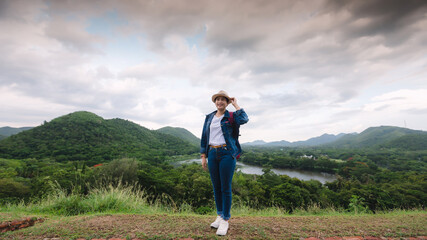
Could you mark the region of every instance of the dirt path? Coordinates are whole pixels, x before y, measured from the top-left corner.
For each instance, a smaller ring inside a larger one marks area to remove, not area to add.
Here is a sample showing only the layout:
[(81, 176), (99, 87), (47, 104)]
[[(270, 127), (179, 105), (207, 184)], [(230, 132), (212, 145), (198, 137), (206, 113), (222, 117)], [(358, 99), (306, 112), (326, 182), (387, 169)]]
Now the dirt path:
[(423, 236), (427, 236), (427, 214), (423, 213), (415, 214), (383, 215), (348, 216), (312, 216), (258, 217), (234, 217), (230, 222), (230, 228), (226, 237), (217, 237), (214, 230), (209, 227), (215, 216), (184, 216), (162, 215), (114, 215), (92, 216), (58, 217), (46, 220), (42, 223), (38, 223), (31, 227), (12, 232), (0, 233), (0, 239), (42, 239), (46, 238), (69, 239), (109, 239), (113, 238), (126, 239), (179, 239), (183, 238), (202, 239), (302, 239), (313, 237), (320, 239), (325, 239), (329, 237), (350, 237), (359, 236), (359, 239), (380, 238), (405, 238), (416, 237), (423, 240)]

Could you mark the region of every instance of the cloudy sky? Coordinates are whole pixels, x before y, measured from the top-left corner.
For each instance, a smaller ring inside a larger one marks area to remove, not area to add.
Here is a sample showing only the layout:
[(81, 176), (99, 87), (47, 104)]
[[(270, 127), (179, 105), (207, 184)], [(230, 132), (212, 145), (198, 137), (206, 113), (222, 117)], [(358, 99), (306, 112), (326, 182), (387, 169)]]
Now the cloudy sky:
[(127, 119), (151, 129), (167, 126), (183, 127), (200, 137), (205, 114), (215, 110), (210, 96), (222, 89), (235, 96), (251, 120), (241, 128), (241, 141), (245, 142), (261, 139), (267, 141), (285, 140), (292, 141), (303, 140), (326, 133), (359, 132), (371, 126), (389, 125), (423, 130), (427, 130), (427, 1), (421, 0), (345, 1), (341, 0), (263, 1), (196, 0), (152, 1), (84, 1), (0, 0), (0, 126), (39, 126), (42, 122), (76, 111), (84, 110), (92, 112), (106, 119), (117, 118)]

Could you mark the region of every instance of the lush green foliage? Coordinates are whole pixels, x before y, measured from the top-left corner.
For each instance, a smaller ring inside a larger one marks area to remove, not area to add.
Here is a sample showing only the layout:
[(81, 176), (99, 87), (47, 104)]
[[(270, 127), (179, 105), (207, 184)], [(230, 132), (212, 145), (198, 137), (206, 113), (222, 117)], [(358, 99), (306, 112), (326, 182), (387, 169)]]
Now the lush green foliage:
[(195, 136), (190, 132), (187, 130), (183, 128), (171, 127), (164, 127), (157, 130), (158, 132), (171, 135), (179, 138), (189, 142), (197, 147), (200, 146), (200, 139)]
[[(423, 131), (413, 130), (405, 128), (396, 127), (388, 126), (383, 126), (379, 127), (372, 127), (367, 129), (359, 134), (348, 134), (343, 136), (337, 140), (326, 145), (330, 147), (347, 148), (367, 148), (390, 147), (394, 147), (394, 144), (389, 145), (388, 143), (391, 141), (400, 141), (399, 138), (405, 136), (409, 139), (413, 137), (418, 135), (427, 136), (427, 132)], [(421, 150), (426, 148), (419, 148), (416, 145), (412, 146), (417, 148), (413, 150)]]
[[(389, 209), (401, 207), (406, 208), (417, 206), (425, 206), (427, 197), (427, 151), (406, 151), (386, 150), (378, 151), (366, 149), (332, 149), (324, 148), (320, 149), (260, 148), (248, 148), (242, 158), (243, 162), (269, 167), (281, 167), (331, 172), (335, 170), (339, 177), (335, 182), (325, 184), (327, 191), (321, 187), (315, 188), (324, 192), (318, 194), (323, 198), (312, 198), (311, 201), (350, 209), (355, 212), (365, 209), (371, 211), (382, 209)], [(277, 200), (293, 195), (289, 192), (299, 192), (287, 185), (282, 185), (278, 194), (282, 196)], [(287, 201), (288, 205), (293, 202), (301, 202), (301, 197)], [(304, 191), (298, 195), (304, 196)]]
[(417, 150), (426, 150), (427, 148), (427, 134), (410, 134), (392, 140), (383, 145), (383, 147), (388, 148), (394, 148), (404, 150), (416, 151)]
[(91, 164), (94, 164), (122, 157), (134, 157), (151, 161), (159, 161), (168, 155), (187, 154), (197, 152), (198, 148), (176, 137), (147, 129), (129, 121), (118, 119), (105, 120), (94, 114), (87, 112), (76, 112), (55, 119), (38, 127), (17, 134), (0, 141), (0, 157), (21, 159), (26, 158), (35, 158), (39, 159), (48, 158), (58, 161), (85, 161)]
[[(56, 211), (62, 214), (78, 214), (71, 209), (80, 208), (82, 212), (91, 212), (100, 210), (95, 207), (89, 207), (89, 195), (106, 186), (135, 186), (146, 194), (143, 198), (147, 203), (159, 202), (174, 209), (178, 209), (182, 206), (188, 206), (194, 211), (203, 214), (215, 210), (211, 184), (208, 172), (202, 170), (199, 164), (185, 165), (175, 168), (165, 163), (155, 164), (145, 161), (140, 161), (133, 159), (120, 159), (94, 167), (89, 167), (83, 162), (71, 162), (63, 163), (44, 160), (27, 159), (23, 160), (11, 160), (1, 159), (0, 164), (4, 170), (0, 173), (3, 177), (0, 183), (0, 194), (3, 198), (3, 202), (18, 202), (23, 199), (27, 202), (40, 201), (36, 199), (49, 199), (49, 196), (58, 195), (56, 189), (63, 189), (64, 200), (56, 200), (59, 204), (50, 204), (49, 211)], [(301, 209), (309, 209), (314, 205), (322, 208), (347, 209), (352, 212), (377, 211), (402, 208), (407, 209), (425, 206), (427, 198), (427, 173), (395, 172), (379, 168), (373, 163), (368, 164), (354, 160), (347, 160), (339, 170), (340, 177), (336, 181), (323, 185), (317, 181), (303, 181), (283, 175), (279, 177), (267, 168), (262, 176), (245, 174), (238, 172), (233, 179), (233, 201), (235, 205), (258, 209), (277, 207), (286, 212)], [(66, 198), (67, 194), (74, 194), (72, 198)], [(62, 209), (62, 205), (71, 207)], [(12, 191), (16, 195), (9, 195)]]
[(371, 127), (360, 133), (342, 134), (334, 135), (326, 134), (303, 141), (289, 142), (284, 140), (280, 141), (266, 143), (266, 142), (260, 140), (249, 143), (241, 144), (245, 147), (265, 147), (269, 148), (280, 147), (290, 147), (294, 148), (299, 147), (321, 147), (334, 148), (357, 149), (364, 148), (377, 149), (375, 150), (386, 148), (392, 149), (397, 148), (401, 150), (422, 150), (426, 149), (426, 141), (427, 133), (426, 131), (414, 130), (405, 128), (389, 126), (382, 126), (378, 127)]
[[(10, 203), (34, 204), (40, 211), (66, 215), (133, 209), (134, 205), (155, 204), (172, 209), (186, 209), (201, 214), (212, 213), (215, 209), (211, 183), (208, 172), (204, 171), (199, 164), (186, 165), (175, 167), (164, 161), (178, 155), (192, 154), (197, 151), (197, 147), (178, 137), (156, 131), (152, 131), (131, 122), (120, 119), (105, 120), (94, 114), (86, 112), (76, 112), (53, 120), (40, 126), (9, 137), (0, 141), (0, 170), (0, 205)], [(347, 149), (333, 148), (246, 148), (241, 161), (251, 164), (264, 166), (264, 174), (260, 176), (237, 172), (233, 179), (233, 204), (241, 209), (279, 209), (285, 213), (311, 209), (334, 209), (356, 213), (373, 212), (392, 209), (424, 208), (427, 201), (427, 150), (418, 150), (424, 143), (424, 135), (406, 138), (402, 134), (400, 142), (389, 141), (383, 148), (351, 148)], [(300, 169), (338, 174), (338, 180), (323, 185), (317, 181), (303, 181), (283, 175), (279, 176), (270, 171), (272, 167)], [(392, 130), (385, 128), (386, 135), (397, 134)], [(132, 196), (128, 200), (122, 193)]]
[(342, 165), (341, 161), (332, 160), (325, 156), (321, 155), (318, 157), (311, 155), (305, 155), (300, 149), (299, 151), (295, 150), (288, 151), (267, 149), (263, 148), (252, 148), (244, 153), (240, 160), (248, 164), (261, 166), (278, 168), (297, 169), (322, 172), (335, 173)]
[(419, 150), (415, 151), (395, 149), (358, 149), (320, 148), (280, 148), (246, 147), (243, 155), (241, 161), (249, 164), (267, 167), (298, 169), (335, 173), (341, 168), (345, 167), (344, 162), (350, 160), (355, 160), (371, 164), (394, 171), (413, 171), (423, 173), (427, 172), (427, 150)]

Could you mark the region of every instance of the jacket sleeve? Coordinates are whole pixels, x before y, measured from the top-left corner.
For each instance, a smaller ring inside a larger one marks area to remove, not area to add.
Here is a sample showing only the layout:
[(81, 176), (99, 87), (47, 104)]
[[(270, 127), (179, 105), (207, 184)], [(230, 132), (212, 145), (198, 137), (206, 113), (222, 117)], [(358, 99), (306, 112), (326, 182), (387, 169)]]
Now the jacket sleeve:
[(201, 145), (200, 152), (201, 154), (205, 153), (206, 155), (207, 151), (207, 140), (206, 131), (207, 119), (206, 117), (204, 124), (202, 132), (201, 141)]
[(246, 113), (242, 107), (239, 111), (238, 109), (234, 114), (234, 117), (235, 121), (238, 125), (242, 125), (248, 122), (249, 120), (249, 119)]

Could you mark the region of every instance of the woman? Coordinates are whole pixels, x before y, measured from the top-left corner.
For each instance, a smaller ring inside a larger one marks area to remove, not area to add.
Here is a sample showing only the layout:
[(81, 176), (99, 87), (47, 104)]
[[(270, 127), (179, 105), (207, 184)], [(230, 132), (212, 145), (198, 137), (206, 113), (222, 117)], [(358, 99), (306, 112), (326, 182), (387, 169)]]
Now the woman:
[[(226, 235), (229, 226), (228, 221), (230, 217), (230, 213), (232, 198), (231, 186), (237, 158), (238, 159), (242, 151), (238, 139), (238, 130), (239, 126), (249, 121), (248, 117), (244, 110), (239, 107), (236, 98), (228, 96), (226, 92), (222, 90), (212, 96), (212, 100), (215, 104), (217, 110), (207, 115), (204, 124), (201, 141), (201, 151), (202, 165), (205, 170), (208, 165), (210, 175), (213, 186), (216, 207), (218, 215), (216, 219), (210, 226), (217, 229), (216, 235)], [(231, 103), (237, 110), (233, 113), (227, 112), (226, 107)], [(208, 163), (206, 157), (209, 159)]]

